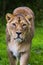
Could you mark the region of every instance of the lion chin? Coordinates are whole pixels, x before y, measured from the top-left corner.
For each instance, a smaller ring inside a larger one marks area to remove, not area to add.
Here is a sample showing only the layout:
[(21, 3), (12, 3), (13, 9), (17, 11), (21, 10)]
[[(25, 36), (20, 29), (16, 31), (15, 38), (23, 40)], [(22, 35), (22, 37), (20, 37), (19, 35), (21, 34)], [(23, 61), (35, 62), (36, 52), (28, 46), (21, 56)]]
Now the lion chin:
[(16, 43), (21, 43), (23, 40), (24, 39), (18, 38), (14, 38), (14, 39)]

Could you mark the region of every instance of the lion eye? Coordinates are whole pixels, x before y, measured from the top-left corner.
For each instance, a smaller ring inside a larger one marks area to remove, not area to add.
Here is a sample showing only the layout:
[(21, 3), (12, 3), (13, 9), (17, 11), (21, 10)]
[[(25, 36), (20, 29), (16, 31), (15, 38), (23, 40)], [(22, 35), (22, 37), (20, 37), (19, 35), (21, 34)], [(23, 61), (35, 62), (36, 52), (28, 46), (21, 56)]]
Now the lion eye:
[(23, 24), (23, 26), (26, 26), (26, 24)]
[(14, 26), (16, 26), (16, 24), (14, 23), (11, 24)]
[(26, 24), (23, 24), (23, 28), (26, 28)]

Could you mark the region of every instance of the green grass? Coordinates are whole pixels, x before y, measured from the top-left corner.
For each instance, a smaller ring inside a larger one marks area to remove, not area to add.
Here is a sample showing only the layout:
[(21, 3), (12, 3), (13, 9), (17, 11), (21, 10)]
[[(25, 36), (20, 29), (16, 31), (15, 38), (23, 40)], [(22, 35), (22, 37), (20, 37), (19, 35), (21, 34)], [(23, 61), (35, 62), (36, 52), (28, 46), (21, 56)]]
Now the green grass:
[(31, 53), (30, 62), (31, 65), (43, 65), (43, 28), (42, 27), (40, 28), (36, 28), (35, 31), (35, 35), (33, 40), (32, 43)]
[[(35, 28), (35, 35), (32, 41), (32, 46), (31, 50), (30, 61), (29, 60), (30, 65), (43, 65), (43, 28), (41, 27), (37, 27), (39, 28)], [(4, 26), (0, 24), (0, 65), (9, 65), (8, 55), (7, 51), (6, 42), (5, 30), (5, 26)]]

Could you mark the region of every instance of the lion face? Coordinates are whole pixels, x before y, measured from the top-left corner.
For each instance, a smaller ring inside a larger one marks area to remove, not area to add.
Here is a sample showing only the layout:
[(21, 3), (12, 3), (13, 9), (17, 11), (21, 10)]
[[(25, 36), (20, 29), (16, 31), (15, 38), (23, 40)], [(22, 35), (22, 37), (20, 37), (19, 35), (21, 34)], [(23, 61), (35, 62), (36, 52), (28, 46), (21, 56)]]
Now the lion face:
[[(12, 15), (11, 17), (11, 13), (9, 18), (8, 16), (7, 22), (8, 20), (7, 25), (7, 27), (10, 37), (14, 40), (18, 42), (21, 42), (27, 39), (29, 35), (31, 25), (29, 20), (28, 22), (25, 17), (21, 15), (14, 16)], [(10, 20), (9, 21), (9, 19), (10, 19)]]

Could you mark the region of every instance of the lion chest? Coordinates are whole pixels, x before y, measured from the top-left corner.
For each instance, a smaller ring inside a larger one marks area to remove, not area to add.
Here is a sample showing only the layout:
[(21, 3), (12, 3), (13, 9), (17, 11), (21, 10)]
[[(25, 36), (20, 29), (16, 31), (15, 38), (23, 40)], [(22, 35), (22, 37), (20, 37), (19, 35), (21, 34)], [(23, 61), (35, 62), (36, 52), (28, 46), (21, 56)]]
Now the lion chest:
[(13, 44), (9, 44), (8, 47), (8, 48), (13, 54), (13, 56), (18, 57), (20, 56), (20, 53), (17, 45), (15, 44), (11, 45)]

